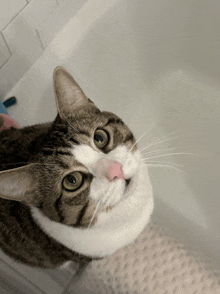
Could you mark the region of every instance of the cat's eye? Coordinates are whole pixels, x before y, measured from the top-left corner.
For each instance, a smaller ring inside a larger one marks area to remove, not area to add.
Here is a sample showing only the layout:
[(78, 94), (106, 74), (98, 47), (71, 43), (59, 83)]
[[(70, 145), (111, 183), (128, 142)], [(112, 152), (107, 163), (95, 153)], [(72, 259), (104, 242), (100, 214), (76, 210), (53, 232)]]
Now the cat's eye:
[(94, 142), (96, 146), (100, 149), (104, 148), (108, 143), (109, 141), (109, 136), (107, 132), (103, 130), (99, 129), (95, 131), (94, 138)]
[(66, 190), (70, 191), (74, 191), (78, 189), (82, 186), (83, 182), (83, 177), (82, 173), (76, 171), (69, 174), (64, 178), (63, 182), (63, 186)]

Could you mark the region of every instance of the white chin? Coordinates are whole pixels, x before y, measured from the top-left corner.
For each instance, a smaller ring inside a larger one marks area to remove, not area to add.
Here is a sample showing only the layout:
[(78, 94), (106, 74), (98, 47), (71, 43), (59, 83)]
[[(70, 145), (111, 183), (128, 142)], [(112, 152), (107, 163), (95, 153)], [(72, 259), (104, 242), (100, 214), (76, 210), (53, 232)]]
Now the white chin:
[(120, 248), (134, 241), (143, 230), (150, 219), (153, 209), (153, 198), (152, 189), (147, 169), (145, 169), (144, 165), (140, 164), (139, 170), (133, 186), (131, 186), (131, 190), (126, 198), (121, 201), (112, 209), (108, 212), (102, 212), (98, 214), (97, 223), (88, 230), (67, 226), (63, 224), (52, 221), (41, 213), (37, 208), (32, 208), (32, 214), (35, 220), (47, 234), (65, 246), (75, 251), (85, 255), (96, 257), (103, 257), (111, 254)]

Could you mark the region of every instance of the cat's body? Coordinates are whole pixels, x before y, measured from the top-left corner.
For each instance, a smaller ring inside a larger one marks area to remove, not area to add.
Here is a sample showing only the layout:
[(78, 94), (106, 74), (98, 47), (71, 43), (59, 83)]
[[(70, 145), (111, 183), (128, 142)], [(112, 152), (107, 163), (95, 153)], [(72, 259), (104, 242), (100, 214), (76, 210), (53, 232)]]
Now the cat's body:
[(57, 68), (54, 75), (54, 86), (58, 112), (55, 122), (21, 129), (3, 130), (0, 135), (0, 246), (7, 254), (20, 261), (34, 266), (45, 267), (52, 267), (59, 266), (69, 260), (86, 262), (94, 258), (100, 258), (110, 255), (120, 248), (134, 241), (144, 228), (149, 220), (153, 209), (153, 201), (152, 190), (147, 171), (142, 160), (132, 133), (116, 115), (106, 112), (101, 112), (85, 95), (69, 74), (63, 68)]
[[(62, 265), (63, 263), (72, 259), (75, 261), (85, 261), (91, 259), (78, 254), (77, 254), (56, 241), (43, 232), (41, 228), (33, 220), (31, 214), (30, 207), (18, 201), (11, 201), (0, 198), (0, 247), (5, 253), (19, 261), (23, 262), (32, 266), (44, 267), (51, 268)], [(0, 155), (0, 171), (15, 168), (21, 166), (26, 165), (33, 153), (37, 151), (38, 146), (34, 144), (35, 140), (44, 140), (45, 136), (52, 124), (45, 124), (18, 129), (7, 130), (0, 132), (0, 142), (1, 146)]]

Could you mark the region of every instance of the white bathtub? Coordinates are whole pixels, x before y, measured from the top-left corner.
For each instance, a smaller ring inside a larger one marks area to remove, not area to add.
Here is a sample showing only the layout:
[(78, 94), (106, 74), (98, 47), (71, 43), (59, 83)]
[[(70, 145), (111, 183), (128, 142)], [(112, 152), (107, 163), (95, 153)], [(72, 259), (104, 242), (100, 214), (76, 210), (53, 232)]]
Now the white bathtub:
[[(187, 245), (197, 248), (207, 255), (220, 259), (220, 101), (220, 17), (220, 2), (216, 0), (201, 1), (151, 0), (146, 1), (118, 0), (111, 1), (89, 0), (83, 7), (59, 33), (41, 57), (7, 96), (14, 95), (18, 98), (18, 105), (9, 109), (9, 114), (23, 126), (53, 120), (56, 114), (55, 104), (52, 87), (52, 73), (55, 66), (62, 65), (74, 76), (84, 91), (100, 108), (114, 112), (124, 119), (138, 139), (145, 131), (149, 131), (140, 141), (141, 148), (160, 138), (177, 137), (153, 146), (145, 151), (151, 151), (179, 147), (163, 153), (194, 153), (185, 155), (178, 154), (171, 156), (154, 158), (150, 160), (165, 161), (182, 165), (184, 173), (175, 169), (163, 167), (151, 167), (150, 171), (155, 197), (155, 208), (154, 217), (156, 222), (168, 228)], [(157, 156), (156, 152), (151, 155)]]

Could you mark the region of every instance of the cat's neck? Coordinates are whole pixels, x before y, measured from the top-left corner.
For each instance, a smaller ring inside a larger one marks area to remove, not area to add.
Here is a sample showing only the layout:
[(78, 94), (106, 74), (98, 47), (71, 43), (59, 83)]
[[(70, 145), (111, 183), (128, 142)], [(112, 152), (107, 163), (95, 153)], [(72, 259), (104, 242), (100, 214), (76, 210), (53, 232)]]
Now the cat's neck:
[(76, 228), (59, 223), (51, 220), (47, 217), (37, 208), (32, 208), (31, 210), (33, 218), (45, 233), (66, 247), (83, 255), (95, 257), (103, 257), (112, 254), (120, 248), (133, 242), (143, 230), (150, 219), (154, 205), (152, 188), (147, 170), (144, 164), (141, 164), (139, 172), (137, 176), (138, 187), (129, 197), (122, 201), (113, 209), (108, 212), (100, 213), (96, 224), (90, 228)]

